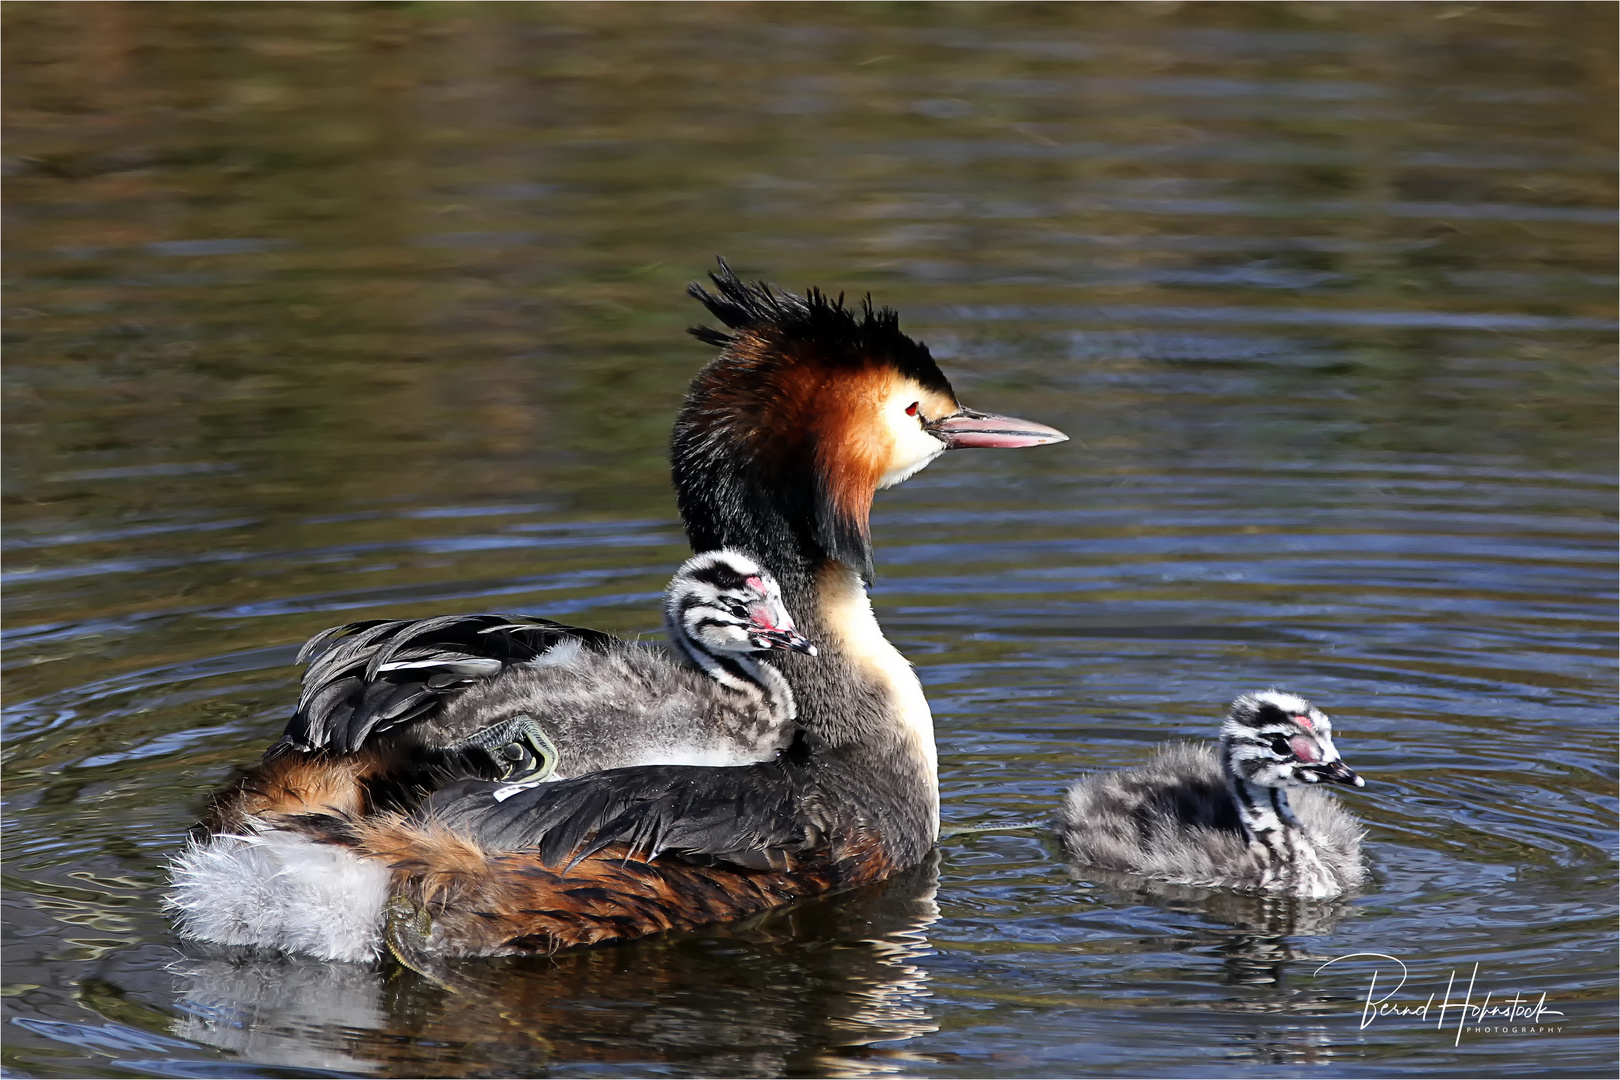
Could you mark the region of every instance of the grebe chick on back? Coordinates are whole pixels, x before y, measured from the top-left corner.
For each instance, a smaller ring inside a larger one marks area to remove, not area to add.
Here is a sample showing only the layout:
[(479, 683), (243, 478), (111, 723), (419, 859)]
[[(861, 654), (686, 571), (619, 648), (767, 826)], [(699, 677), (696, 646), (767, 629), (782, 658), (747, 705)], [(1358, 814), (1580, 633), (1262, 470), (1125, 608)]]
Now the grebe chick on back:
[(366, 800), (408, 810), (410, 785), (468, 775), (526, 783), (642, 764), (738, 765), (767, 759), (792, 741), (796, 706), (783, 676), (754, 656), (774, 649), (814, 655), (815, 647), (797, 631), (775, 578), (751, 556), (722, 549), (694, 556), (681, 566), (666, 588), (664, 621), (671, 648), (665, 651), (590, 630), (522, 616), (482, 615), (355, 623), (325, 631), (306, 644), (299, 658), (309, 660), (301, 702), (283, 736), (248, 778), (248, 786), (275, 786), (278, 774), (330, 759), (331, 752), (361, 750), (368, 763)]
[[(796, 630), (775, 579), (751, 557), (723, 549), (694, 556), (677, 571), (666, 591), (665, 622), (671, 653), (622, 642), (593, 650), (579, 637), (567, 639), (528, 662), (505, 670), (501, 678), (474, 683), (416, 736), (443, 744), (468, 732), (511, 731), (531, 719), (554, 744), (557, 764), (543, 779), (563, 779), (616, 768), (653, 764), (731, 766), (766, 760), (787, 746), (794, 734), (795, 702), (789, 685), (760, 654), (785, 650), (814, 656), (816, 648)], [(505, 743), (504, 753), (514, 755), (513, 743)], [(520, 738), (515, 753), (523, 761)]]
[[(355, 640), (359, 644), (332, 660), (319, 657), (326, 683), (367, 663), (385, 677), (396, 674), (426, 695), (445, 695), (439, 710), (405, 720), (308, 715), (306, 724), (346, 722), (351, 740), (356, 724), (375, 723), (358, 741), (395, 729), (416, 748), (465, 749), (471, 740), (527, 762), (521, 729), (550, 738), (556, 759), (544, 778), (566, 778), (609, 769), (649, 764), (736, 765), (765, 760), (792, 741), (796, 709), (791, 689), (776, 670), (755, 656), (774, 650), (814, 655), (815, 647), (797, 631), (775, 578), (754, 559), (737, 551), (721, 550), (696, 555), (679, 568), (666, 590), (665, 623), (670, 652), (553, 624), (546, 629), (562, 638), (526, 660), (479, 658), (494, 674), (466, 677), (468, 655), (461, 649), (401, 645), (421, 641), (404, 630), (379, 642), (360, 633), (336, 643), (334, 652)], [(304, 697), (320, 696), (313, 664)]]
[(1144, 767), (1086, 777), (1069, 789), (1057, 824), (1067, 850), (1082, 863), (1180, 884), (1324, 899), (1355, 890), (1367, 876), (1359, 854), (1363, 832), (1355, 818), (1330, 796), (1315, 790), (1296, 790), (1327, 782), (1363, 787), (1363, 780), (1343, 763), (1333, 742), (1330, 719), (1304, 698), (1275, 689), (1236, 698), (1221, 729), (1219, 753), (1207, 746), (1176, 744), (1165, 747)]
[[(872, 567), (869, 515), (875, 491), (906, 479), (951, 448), (1027, 448), (1066, 440), (1043, 424), (965, 409), (924, 345), (903, 334), (892, 311), (740, 281), (723, 263), (712, 293), (696, 285), (690, 290), (728, 330), (700, 329), (693, 333), (722, 352), (693, 379), (675, 426), (670, 458), (678, 508), (693, 550), (743, 550), (774, 572), (787, 608), (818, 656), (785, 651), (776, 665), (797, 710), (792, 741), (778, 756), (744, 765), (652, 764), (587, 773), (548, 783), (514, 782), (514, 775), (459, 778), (424, 768), (411, 789), (425, 798), (385, 800), (373, 796), (375, 764), (414, 732), (432, 734), (446, 709), (440, 691), (514, 665), (505, 655), (490, 657), (484, 630), (518, 661), (531, 661), (571, 637), (582, 651), (602, 648), (607, 636), (532, 620), (514, 631), (502, 615), (350, 627), (350, 647), (361, 653), (383, 638), (465, 652), (466, 675), (454, 665), (408, 688), (392, 686), (384, 665), (409, 656), (317, 660), (284, 745), (303, 772), (284, 771), (254, 813), (278, 841), (326, 851), (373, 884), (343, 889), (371, 943), (387, 907), (406, 951), (418, 956), (501, 955), (625, 939), (745, 916), (812, 895), (877, 881), (926, 858), (939, 832), (939, 792), (931, 712), (911, 664), (883, 636), (865, 593)], [(228, 793), (203, 832), (231, 832), (245, 804)], [(346, 940), (315, 940), (297, 947), (327, 957), (356, 958), (364, 952)], [(422, 761), (470, 736), (459, 730), (416, 742)]]

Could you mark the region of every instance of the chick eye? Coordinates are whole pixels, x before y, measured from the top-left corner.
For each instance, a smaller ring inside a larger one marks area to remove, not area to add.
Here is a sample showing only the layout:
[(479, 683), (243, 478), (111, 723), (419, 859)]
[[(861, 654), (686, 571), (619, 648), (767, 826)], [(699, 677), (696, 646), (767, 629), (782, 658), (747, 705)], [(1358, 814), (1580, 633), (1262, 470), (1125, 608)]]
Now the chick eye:
[(1272, 739), (1270, 743), (1270, 748), (1273, 753), (1279, 756), (1292, 757), (1292, 749), (1287, 739), (1281, 736), (1277, 736)]
[(906, 415), (911, 416), (917, 416), (920, 408), (920, 402), (912, 402), (905, 410)]

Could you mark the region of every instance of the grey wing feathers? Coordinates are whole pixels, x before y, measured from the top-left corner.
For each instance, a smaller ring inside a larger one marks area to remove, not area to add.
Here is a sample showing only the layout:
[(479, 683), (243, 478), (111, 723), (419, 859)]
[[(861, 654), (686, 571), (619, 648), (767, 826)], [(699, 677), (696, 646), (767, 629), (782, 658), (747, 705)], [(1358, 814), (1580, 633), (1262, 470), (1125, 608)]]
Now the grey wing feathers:
[(308, 662), (299, 704), (282, 737), (281, 745), (307, 750), (330, 748), (345, 752), (355, 752), (371, 734), (402, 726), (436, 710), (445, 698), (478, 681), (498, 674), (509, 665), (532, 660), (562, 641), (573, 640), (592, 650), (606, 650), (617, 642), (611, 635), (537, 618), (503, 614), (441, 616), (422, 620), (376, 620), (352, 623), (318, 633), (299, 651), (298, 662)]
[(418, 818), (437, 821), (469, 836), (491, 851), (535, 851), (546, 865), (572, 864), (618, 842), (648, 857), (667, 852), (759, 869), (785, 869), (797, 855), (819, 843), (819, 831), (805, 820), (801, 798), (805, 784), (798, 768), (781, 760), (740, 767), (644, 766), (605, 771), (574, 780), (542, 784), (497, 797), (503, 790), (499, 783), (476, 780), (463, 781), (439, 791), (417, 813)]

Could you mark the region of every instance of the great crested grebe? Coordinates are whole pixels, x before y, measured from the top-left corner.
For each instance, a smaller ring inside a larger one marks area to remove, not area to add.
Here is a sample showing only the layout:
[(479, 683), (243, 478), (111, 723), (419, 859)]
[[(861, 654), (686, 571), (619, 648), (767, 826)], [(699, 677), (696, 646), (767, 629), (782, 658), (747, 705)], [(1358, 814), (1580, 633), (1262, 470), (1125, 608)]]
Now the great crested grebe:
[[(274, 849), (285, 877), (309, 888), (275, 917), (298, 931), (253, 941), (337, 959), (367, 959), (382, 942), (402, 958), (543, 952), (737, 918), (814, 894), (878, 880), (922, 860), (938, 836), (938, 789), (931, 713), (911, 666), (882, 635), (864, 591), (872, 566), (868, 518), (875, 490), (903, 481), (951, 447), (1024, 447), (1064, 441), (1065, 435), (1045, 425), (963, 409), (924, 345), (901, 333), (895, 313), (866, 304), (857, 311), (812, 289), (805, 297), (737, 279), (722, 262), (713, 294), (696, 284), (690, 290), (731, 332), (700, 328), (692, 333), (723, 351), (694, 378), (673, 432), (672, 471), (680, 514), (693, 548), (743, 551), (776, 574), (785, 603), (819, 656), (784, 652), (776, 663), (797, 707), (796, 731), (781, 754), (746, 765), (648, 764), (535, 784), (426, 766), (410, 778), (417, 797), (376, 796), (374, 778), (394, 767), (386, 742), (438, 725), (447, 709), (436, 693), (464, 679), (452, 666), (416, 694), (425, 704), (382, 707), (394, 726), (310, 723), (328, 697), (362, 705), (338, 711), (352, 717), (398, 693), (379, 663), (344, 669), (343, 679), (312, 683), (281, 747), (258, 770), (273, 781), (241, 785), (219, 797), (194, 852), (213, 848), (209, 834), (251, 832), (255, 850)], [(486, 624), (433, 619), (387, 632), (408, 639), (414, 659), (464, 660), (474, 676), (505, 666), (466, 692), (498, 699), (512, 665), (468, 647), (470, 634), (505, 621), (493, 615)], [(175, 899), (184, 932), (213, 940), (206, 896), (186, 886), (184, 865)], [(538, 634), (592, 648), (602, 635), (535, 621)], [(426, 744), (456, 745), (437, 733)]]
[(1065, 846), (1077, 860), (1090, 865), (1180, 884), (1310, 898), (1328, 898), (1355, 890), (1367, 876), (1359, 854), (1363, 832), (1355, 818), (1332, 797), (1315, 790), (1297, 791), (1292, 800), (1286, 790), (1327, 782), (1362, 787), (1363, 780), (1343, 763), (1333, 742), (1330, 719), (1304, 698), (1276, 689), (1236, 698), (1221, 729), (1219, 757), (1210, 747), (1176, 743), (1160, 750), (1153, 760), (1139, 768), (1087, 777), (1071, 787), (1058, 820)]

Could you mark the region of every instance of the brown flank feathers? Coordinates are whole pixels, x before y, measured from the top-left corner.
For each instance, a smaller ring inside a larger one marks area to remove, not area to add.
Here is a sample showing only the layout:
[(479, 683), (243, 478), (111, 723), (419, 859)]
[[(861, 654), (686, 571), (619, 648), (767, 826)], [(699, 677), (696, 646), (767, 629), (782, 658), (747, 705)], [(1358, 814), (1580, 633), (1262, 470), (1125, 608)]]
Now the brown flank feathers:
[(738, 919), (818, 894), (881, 880), (896, 870), (877, 838), (863, 831), (818, 853), (814, 864), (785, 871), (755, 870), (708, 862), (689, 862), (674, 854), (649, 858), (619, 843), (563, 867), (544, 865), (534, 852), (493, 852), (439, 823), (413, 821), (391, 814), (357, 819), (332, 815), (295, 814), (275, 821), (279, 827), (296, 829), (316, 840), (352, 847), (357, 855), (385, 862), (393, 872), (393, 895), (421, 919), (423, 951), (443, 957), (557, 952), (566, 948), (629, 939)]

